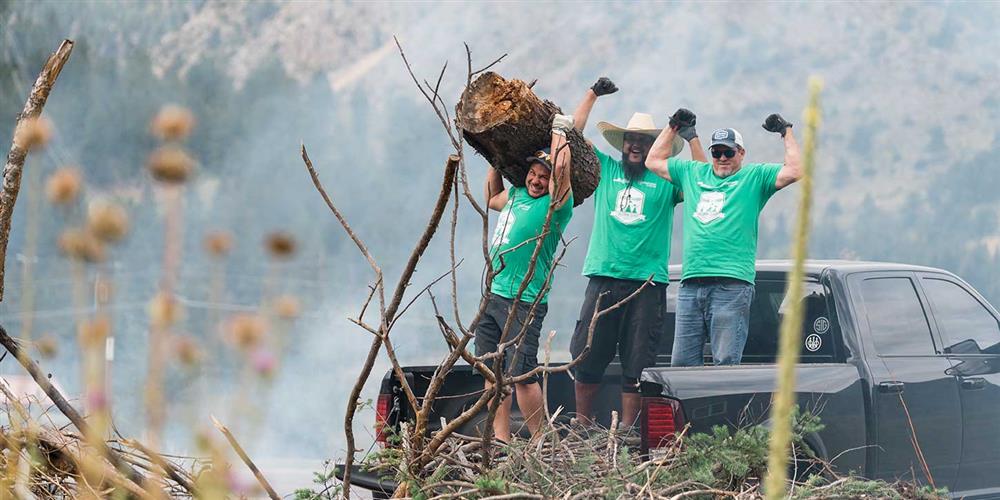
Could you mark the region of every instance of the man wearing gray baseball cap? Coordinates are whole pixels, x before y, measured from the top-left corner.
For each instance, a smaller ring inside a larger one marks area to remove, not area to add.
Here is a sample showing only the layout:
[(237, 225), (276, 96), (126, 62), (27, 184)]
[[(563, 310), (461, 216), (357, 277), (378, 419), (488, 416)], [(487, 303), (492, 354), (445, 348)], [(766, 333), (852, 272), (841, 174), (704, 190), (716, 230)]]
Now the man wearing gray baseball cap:
[(683, 268), (676, 309), (676, 321), (671, 366), (695, 366), (703, 364), (703, 347), (706, 337), (711, 343), (713, 360), (716, 365), (740, 364), (747, 338), (750, 308), (754, 293), (755, 269), (759, 214), (773, 193), (801, 179), (802, 175), (799, 148), (791, 130), (792, 125), (777, 114), (767, 116), (763, 129), (782, 135), (785, 150), (784, 163), (743, 163), (746, 151), (741, 133), (731, 128), (716, 130), (711, 137), (711, 163), (669, 157), (670, 148), (679, 127), (691, 112), (681, 108), (671, 119), (670, 127), (664, 129), (652, 146), (646, 160), (647, 168), (676, 185), (683, 193), (686, 200), (683, 221)]

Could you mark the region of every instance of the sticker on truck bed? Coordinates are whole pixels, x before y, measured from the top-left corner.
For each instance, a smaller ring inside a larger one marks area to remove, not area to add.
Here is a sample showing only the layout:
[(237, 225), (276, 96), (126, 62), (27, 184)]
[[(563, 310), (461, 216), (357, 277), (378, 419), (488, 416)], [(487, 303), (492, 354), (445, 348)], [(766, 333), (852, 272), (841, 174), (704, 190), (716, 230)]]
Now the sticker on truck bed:
[(813, 325), (813, 331), (819, 334), (823, 334), (829, 331), (830, 326), (830, 322), (826, 317), (820, 316), (814, 320)]
[(818, 351), (822, 346), (822, 339), (819, 335), (815, 334), (811, 334), (806, 337), (804, 344), (806, 349), (811, 352)]

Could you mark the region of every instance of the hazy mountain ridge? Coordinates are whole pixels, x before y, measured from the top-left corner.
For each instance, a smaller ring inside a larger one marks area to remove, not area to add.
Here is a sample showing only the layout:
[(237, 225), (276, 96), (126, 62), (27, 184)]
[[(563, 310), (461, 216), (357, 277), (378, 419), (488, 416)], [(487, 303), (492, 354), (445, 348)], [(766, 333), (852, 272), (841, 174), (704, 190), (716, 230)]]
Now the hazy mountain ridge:
[[(820, 170), (825, 180), (866, 177), (865, 183), (893, 186), (895, 179), (919, 169), (934, 173), (998, 147), (994, 124), (1000, 116), (995, 81), (1000, 75), (1000, 61), (983, 55), (1000, 50), (1000, 38), (989, 28), (990, 13), (997, 14), (997, 7), (983, 2), (986, 15), (969, 5), (841, 4), (680, 5), (638, 4), (627, 10), (615, 5), (583, 4), (569, 12), (537, 5), (494, 4), (463, 9), (449, 4), (423, 5), (424, 13), (403, 4), (300, 4), (254, 5), (207, 3), (151, 49), (158, 75), (174, 68), (182, 74), (199, 59), (226, 61), (225, 69), (237, 87), (271, 55), (279, 59), (288, 76), (304, 83), (314, 76), (336, 74), (368, 55), (377, 54), (394, 34), (421, 41), (408, 47), (412, 59), (422, 62), (416, 69), (426, 75), (456, 50), (462, 40), (493, 36), (493, 43), (471, 42), (477, 54), (503, 51), (511, 54), (498, 69), (508, 75), (540, 79), (539, 88), (570, 110), (577, 97), (595, 75), (610, 73), (624, 88), (613, 104), (643, 107), (663, 117), (681, 102), (699, 111), (706, 123), (733, 120), (752, 124), (771, 110), (782, 110), (795, 121), (803, 102), (805, 77), (815, 72), (826, 80), (823, 145), (845, 145), (847, 149), (823, 149), (824, 165), (848, 165), (844, 168)], [(383, 59), (358, 85), (402, 92), (398, 58)], [(898, 206), (909, 192), (925, 190), (919, 177), (878, 202)], [(524, 18), (553, 19), (553, 27), (540, 34)], [(413, 35), (437, 30), (432, 47)], [(454, 70), (446, 83), (450, 90), (463, 83)], [(937, 151), (911, 146), (936, 144), (945, 148)], [(859, 202), (864, 195), (845, 193), (850, 201)], [(949, 162), (928, 161), (928, 157), (948, 158)], [(615, 61), (602, 69), (599, 60)], [(463, 22), (444, 30), (460, 16)]]

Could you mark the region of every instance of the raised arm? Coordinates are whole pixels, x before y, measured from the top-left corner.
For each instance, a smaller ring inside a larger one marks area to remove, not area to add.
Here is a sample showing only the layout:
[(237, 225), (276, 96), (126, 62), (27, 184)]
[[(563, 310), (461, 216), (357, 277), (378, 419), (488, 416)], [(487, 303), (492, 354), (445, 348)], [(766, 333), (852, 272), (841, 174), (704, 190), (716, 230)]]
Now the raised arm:
[(645, 162), (646, 168), (663, 178), (671, 180), (668, 167), (668, 159), (673, 148), (674, 139), (677, 134), (677, 127), (669, 126), (662, 130), (648, 152)]
[(699, 139), (696, 135), (695, 137), (689, 140), (689, 145), (691, 152), (691, 159), (699, 162), (708, 163), (708, 159), (704, 149), (701, 144)]
[(571, 155), (569, 145), (566, 137), (569, 130), (574, 127), (574, 118), (566, 115), (556, 114), (553, 119), (551, 144), (550, 149), (553, 165), (553, 171), (550, 177), (549, 191), (551, 196), (556, 200), (556, 209), (561, 208), (569, 198), (571, 191)]
[(762, 127), (766, 130), (779, 134), (783, 137), (785, 153), (783, 166), (779, 171), (775, 183), (776, 189), (781, 189), (801, 179), (802, 175), (801, 158), (798, 144), (793, 135), (791, 130), (792, 124), (788, 122), (779, 114), (773, 114), (767, 117)]
[(618, 89), (612, 81), (606, 77), (600, 77), (597, 81), (591, 88), (587, 90), (583, 98), (575, 111), (573, 116), (574, 126), (578, 131), (583, 132), (590, 113), (598, 97), (616, 92)]
[(697, 137), (695, 129), (696, 115), (688, 109), (680, 108), (670, 117), (668, 127), (664, 128), (654, 142), (647, 156), (645, 164), (648, 169), (658, 175), (668, 180), (672, 180), (668, 168), (668, 160), (672, 153), (674, 138), (679, 135), (688, 141), (691, 148), (692, 159), (699, 161), (706, 161), (704, 152)]
[(498, 170), (489, 165), (485, 185), (485, 191), (488, 208), (497, 211), (501, 211), (508, 201), (507, 191), (504, 187), (502, 177)]

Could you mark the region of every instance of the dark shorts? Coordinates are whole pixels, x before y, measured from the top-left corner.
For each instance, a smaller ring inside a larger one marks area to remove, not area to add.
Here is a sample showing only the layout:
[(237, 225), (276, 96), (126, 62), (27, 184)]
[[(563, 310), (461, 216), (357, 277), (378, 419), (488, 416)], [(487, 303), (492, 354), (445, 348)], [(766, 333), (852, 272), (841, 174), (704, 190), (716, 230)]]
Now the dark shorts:
[[(581, 383), (598, 384), (602, 382), (605, 371), (617, 352), (622, 366), (623, 377), (638, 378), (642, 370), (655, 364), (660, 339), (665, 327), (666, 283), (651, 283), (644, 290), (617, 309), (602, 316), (595, 327), (589, 355), (574, 367), (573, 372), (576, 380)], [(626, 298), (642, 285), (643, 281), (625, 280), (596, 276), (589, 280), (580, 314), (570, 346), (571, 355), (575, 360), (583, 351), (587, 342), (588, 332), (598, 298), (602, 293), (609, 292), (601, 298), (600, 308), (604, 309)]]
[[(475, 355), (480, 356), (497, 351), (503, 329), (515, 301), (490, 293), (487, 306), (475, 327)], [(547, 310), (547, 304), (537, 304), (533, 317), (527, 327), (523, 341), (518, 350), (516, 345), (510, 346), (505, 350), (503, 368), (505, 373), (511, 373), (515, 376), (524, 374), (537, 367), (537, 356), (542, 323)], [(511, 327), (504, 341), (508, 342), (519, 335), (531, 308), (531, 303), (518, 301)], [(526, 384), (539, 381), (537, 376), (524, 382)], [(485, 363), (492, 368), (493, 359)]]

